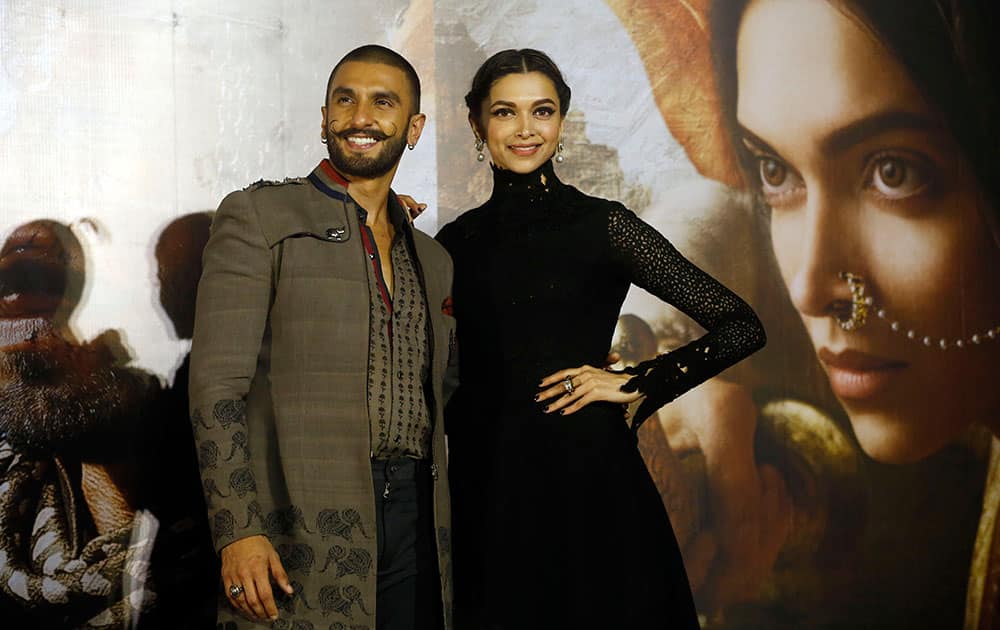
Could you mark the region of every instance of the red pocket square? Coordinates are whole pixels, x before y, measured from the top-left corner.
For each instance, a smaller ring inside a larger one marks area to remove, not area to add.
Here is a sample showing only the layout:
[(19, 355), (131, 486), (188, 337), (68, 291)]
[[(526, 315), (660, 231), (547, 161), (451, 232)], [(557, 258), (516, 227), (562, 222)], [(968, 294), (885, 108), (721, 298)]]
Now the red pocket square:
[(443, 314), (450, 316), (454, 316), (453, 309), (453, 301), (451, 296), (447, 296), (443, 302), (441, 309)]

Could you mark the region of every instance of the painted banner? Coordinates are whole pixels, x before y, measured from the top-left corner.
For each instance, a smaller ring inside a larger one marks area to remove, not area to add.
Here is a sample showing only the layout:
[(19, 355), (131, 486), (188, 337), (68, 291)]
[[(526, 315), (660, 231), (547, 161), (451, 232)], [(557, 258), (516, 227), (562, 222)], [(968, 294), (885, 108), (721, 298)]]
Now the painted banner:
[[(553, 56), (573, 90), (558, 175), (588, 194), (619, 200), (668, 237), (681, 252), (750, 301), (769, 331), (765, 350), (665, 407), (640, 431), (640, 447), (674, 524), (704, 628), (999, 627), (1000, 537), (996, 533), (1000, 420), (1000, 224), (994, 168), (997, 80), (978, 62), (990, 41), (962, 11), (981, 2), (915, 2), (897, 21), (880, 2), (848, 2), (650, 0), (313, 2), (151, 0), (35, 2), (0, 1), (0, 568), (0, 619), (14, 627), (213, 627), (218, 573), (202, 498), (198, 462), (243, 456), (236, 443), (230, 452), (195, 451), (187, 411), (187, 363), (200, 258), (215, 207), (225, 194), (258, 180), (305, 176), (326, 153), (319, 134), (326, 76), (342, 54), (363, 43), (387, 44), (410, 58), (421, 77), (428, 124), (416, 150), (405, 154), (393, 187), (431, 206), (415, 223), (430, 234), (490, 195), (490, 164), (477, 161), (464, 98), (475, 70), (489, 55), (506, 48), (537, 48)], [(614, 349), (634, 364), (701, 334), (696, 323), (635, 287), (622, 310)]]

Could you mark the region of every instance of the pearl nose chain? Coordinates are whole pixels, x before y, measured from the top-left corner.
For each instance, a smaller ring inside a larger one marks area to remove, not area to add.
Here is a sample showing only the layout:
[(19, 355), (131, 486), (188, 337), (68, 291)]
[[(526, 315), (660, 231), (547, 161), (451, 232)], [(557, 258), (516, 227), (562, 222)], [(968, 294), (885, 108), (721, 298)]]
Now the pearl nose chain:
[(944, 350), (951, 348), (961, 349), (1000, 339), (1000, 325), (995, 325), (967, 337), (952, 339), (927, 335), (905, 326), (898, 320), (890, 316), (887, 310), (876, 305), (873, 298), (866, 294), (866, 287), (863, 277), (849, 272), (840, 272), (839, 278), (847, 282), (851, 296), (850, 311), (847, 315), (837, 315), (836, 320), (842, 329), (849, 332), (860, 329), (866, 324), (869, 312), (873, 309), (877, 318), (887, 322), (892, 332), (903, 335), (907, 340), (913, 341), (929, 348), (934, 347)]

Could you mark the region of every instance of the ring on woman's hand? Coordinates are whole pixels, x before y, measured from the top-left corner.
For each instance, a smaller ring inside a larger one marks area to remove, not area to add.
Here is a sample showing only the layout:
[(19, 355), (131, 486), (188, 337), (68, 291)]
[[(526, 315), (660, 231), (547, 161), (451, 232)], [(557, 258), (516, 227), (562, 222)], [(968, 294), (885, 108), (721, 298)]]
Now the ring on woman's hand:
[(241, 596), (244, 592), (244, 587), (238, 584), (234, 584), (229, 587), (229, 594), (231, 598), (235, 599)]
[(575, 390), (575, 387), (572, 380), (572, 376), (567, 376), (562, 383), (565, 390), (566, 394), (573, 394)]

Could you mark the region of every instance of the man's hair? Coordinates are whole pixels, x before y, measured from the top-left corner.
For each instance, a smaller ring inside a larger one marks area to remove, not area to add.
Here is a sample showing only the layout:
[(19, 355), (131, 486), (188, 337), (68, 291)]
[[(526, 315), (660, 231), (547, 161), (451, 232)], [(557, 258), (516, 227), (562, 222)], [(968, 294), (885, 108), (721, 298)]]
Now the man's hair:
[(381, 45), (369, 44), (356, 48), (345, 55), (335, 66), (329, 76), (323, 103), (327, 103), (335, 74), (342, 65), (348, 62), (360, 62), (381, 64), (396, 68), (402, 71), (406, 77), (410, 87), (413, 104), (411, 115), (420, 112), (420, 97), (421, 89), (419, 77), (411, 64), (397, 52)]

